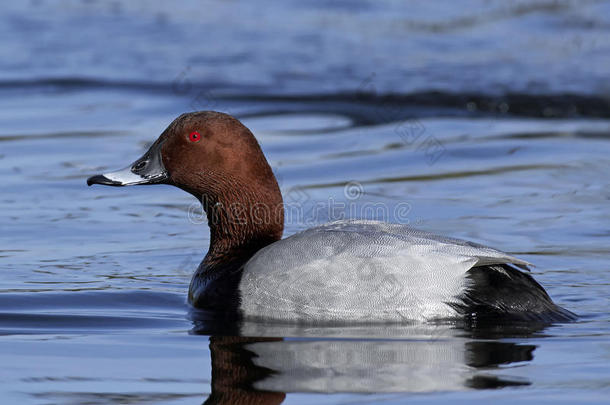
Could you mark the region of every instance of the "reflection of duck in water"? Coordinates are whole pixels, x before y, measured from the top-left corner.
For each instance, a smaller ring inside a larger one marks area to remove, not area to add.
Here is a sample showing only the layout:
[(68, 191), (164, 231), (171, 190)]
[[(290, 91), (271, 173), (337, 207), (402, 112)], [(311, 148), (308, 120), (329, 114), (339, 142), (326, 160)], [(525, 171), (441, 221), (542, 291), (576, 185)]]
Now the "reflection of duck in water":
[(532, 360), (535, 346), (496, 341), (492, 342), (474, 341), (453, 336), (451, 331), (445, 331), (446, 335), (417, 340), (350, 340), (342, 339), (308, 340), (289, 340), (269, 338), (223, 337), (210, 337), (210, 345), (212, 364), (212, 392), (205, 404), (278, 404), (283, 401), (287, 392), (348, 393), (413, 393), (497, 388), (516, 385), (529, 385), (522, 379), (498, 375), (498, 366), (512, 363)]
[(272, 170), (252, 133), (238, 120), (226, 114), (208, 111), (180, 115), (160, 136), (145, 155), (124, 170), (91, 177), (87, 183), (117, 186), (164, 183), (180, 187), (200, 200), (206, 212), (211, 234), (209, 252), (191, 280), (189, 299), (194, 306), (235, 312), (247, 319), (261, 319), (294, 322), (384, 322), (427, 321), (441, 319), (486, 318), (494, 322), (503, 317), (534, 320), (563, 321), (573, 319), (573, 314), (555, 305), (541, 286), (527, 272), (527, 263), (495, 249), (465, 241), (436, 235), (403, 225), (369, 221), (340, 221), (312, 228), (281, 240), (284, 223), (282, 197)]
[(255, 366), (252, 360), (255, 354), (244, 347), (251, 342), (277, 341), (282, 339), (264, 338), (221, 337), (210, 337), (210, 348), (212, 364), (212, 372), (211, 393), (204, 404), (246, 405), (251, 404), (269, 405), (283, 403), (286, 393), (258, 390), (253, 387), (254, 383), (270, 376), (273, 372), (272, 370)]

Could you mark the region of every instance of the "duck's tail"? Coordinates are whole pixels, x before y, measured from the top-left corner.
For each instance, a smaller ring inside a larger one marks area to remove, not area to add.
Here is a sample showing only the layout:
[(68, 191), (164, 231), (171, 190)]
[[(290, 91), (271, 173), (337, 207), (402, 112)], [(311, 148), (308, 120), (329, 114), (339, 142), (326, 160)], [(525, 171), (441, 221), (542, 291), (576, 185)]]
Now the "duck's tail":
[(449, 304), (466, 318), (479, 322), (528, 321), (548, 323), (567, 322), (577, 319), (575, 314), (555, 304), (541, 285), (530, 275), (508, 264), (496, 264), (472, 267), (467, 273), (468, 286), (465, 292), (458, 298), (458, 303)]

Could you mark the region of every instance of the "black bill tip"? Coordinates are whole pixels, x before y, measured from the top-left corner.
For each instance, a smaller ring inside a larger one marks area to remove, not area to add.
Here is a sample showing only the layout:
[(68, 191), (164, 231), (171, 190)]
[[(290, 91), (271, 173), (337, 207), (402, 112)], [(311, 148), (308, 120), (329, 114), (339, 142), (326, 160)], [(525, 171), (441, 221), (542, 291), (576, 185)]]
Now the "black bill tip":
[(123, 184), (119, 182), (109, 179), (103, 175), (96, 175), (89, 177), (87, 180), (87, 185), (90, 186), (94, 184), (97, 184), (111, 186), (122, 186)]

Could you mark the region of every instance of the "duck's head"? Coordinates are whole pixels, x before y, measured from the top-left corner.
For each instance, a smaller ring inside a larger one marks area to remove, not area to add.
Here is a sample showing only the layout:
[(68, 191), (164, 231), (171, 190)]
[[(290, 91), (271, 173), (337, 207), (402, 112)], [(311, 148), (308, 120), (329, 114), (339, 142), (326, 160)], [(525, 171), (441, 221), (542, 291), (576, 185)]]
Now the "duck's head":
[(176, 186), (192, 194), (202, 202), (207, 215), (212, 234), (211, 244), (242, 245), (252, 239), (280, 239), (283, 227), (283, 214), (281, 193), (270, 166), (253, 134), (238, 120), (227, 114), (209, 111), (182, 114), (174, 120), (143, 156), (125, 169), (93, 176), (87, 180), (88, 185), (98, 184), (113, 186), (168, 184)]

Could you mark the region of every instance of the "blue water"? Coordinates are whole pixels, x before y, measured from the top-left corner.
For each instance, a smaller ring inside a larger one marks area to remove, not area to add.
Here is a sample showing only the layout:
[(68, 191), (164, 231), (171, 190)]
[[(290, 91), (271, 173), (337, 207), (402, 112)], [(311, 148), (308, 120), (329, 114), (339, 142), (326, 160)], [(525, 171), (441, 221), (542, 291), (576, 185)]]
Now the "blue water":
[[(5, 3), (0, 14), (0, 393), (1, 403), (50, 404), (161, 403), (171, 404), (234, 403), (338, 404), (369, 403), (607, 403), (610, 396), (610, 180), (610, 1), (567, 1), (367, 2), (118, 2), (65, 0)], [(501, 248), (535, 264), (532, 273), (558, 303), (581, 316), (576, 323), (556, 325), (513, 325), (476, 330), (458, 325), (397, 325), (385, 327), (313, 327), (251, 323), (233, 325), (208, 323), (186, 305), (188, 282), (210, 243), (207, 228), (193, 197), (168, 186), (121, 189), (85, 186), (88, 175), (132, 163), (179, 113), (202, 109), (222, 110), (238, 117), (255, 133), (277, 177), (288, 205), (285, 236), (333, 218), (360, 217), (388, 220)]]

